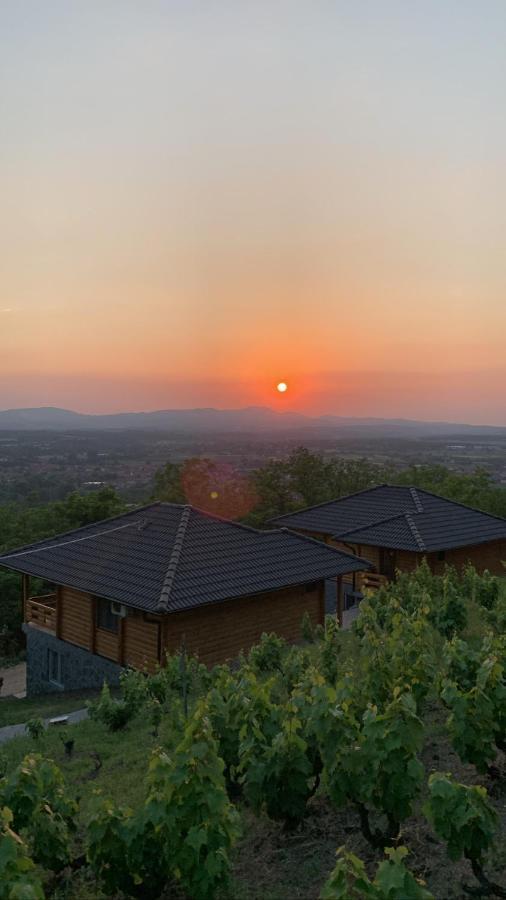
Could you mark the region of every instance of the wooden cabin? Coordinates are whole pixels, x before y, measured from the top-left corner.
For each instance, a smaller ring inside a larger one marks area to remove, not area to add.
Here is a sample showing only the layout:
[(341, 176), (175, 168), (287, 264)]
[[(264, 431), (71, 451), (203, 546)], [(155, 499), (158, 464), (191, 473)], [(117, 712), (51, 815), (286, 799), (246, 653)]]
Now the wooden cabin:
[(486, 569), (497, 575), (505, 575), (506, 547), (506, 520), (444, 498), (416, 487), (388, 485), (384, 484), (335, 500), (279, 517), (273, 521), (301, 534), (318, 538), (328, 545), (367, 559), (373, 567), (369, 571), (348, 573), (344, 578), (344, 619), (347, 612), (356, 609), (365, 588), (376, 588), (394, 578), (396, 571), (412, 572), (425, 558), (434, 574), (442, 572), (447, 564), (461, 569), (469, 562), (480, 572)]
[[(313, 539), (281, 529), (261, 531), (214, 517), (186, 505), (155, 503), (132, 512), (15, 550), (0, 557), (0, 565), (23, 574), (24, 629), (27, 640), (27, 693), (33, 694), (56, 690), (100, 687), (104, 679), (114, 684), (125, 665), (152, 671), (164, 662), (166, 655), (179, 649), (184, 641), (187, 650), (209, 665), (230, 660), (256, 643), (264, 632), (274, 631), (289, 641), (299, 641), (302, 616), (307, 612), (315, 625), (325, 620), (324, 585), (326, 579), (347, 577), (368, 567), (367, 561)], [(52, 588), (36, 596), (30, 588), (33, 576)]]

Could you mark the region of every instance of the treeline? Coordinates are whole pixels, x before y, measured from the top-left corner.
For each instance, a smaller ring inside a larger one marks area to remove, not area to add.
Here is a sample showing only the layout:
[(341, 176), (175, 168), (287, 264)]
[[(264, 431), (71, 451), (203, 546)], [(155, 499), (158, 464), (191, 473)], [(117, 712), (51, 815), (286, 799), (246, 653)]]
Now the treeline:
[(481, 469), (472, 474), (456, 473), (441, 465), (412, 466), (402, 470), (376, 464), (364, 459), (351, 460), (333, 456), (324, 456), (299, 447), (285, 459), (270, 461), (247, 476), (237, 473), (229, 466), (206, 459), (191, 459), (179, 464), (169, 463), (158, 471), (154, 480), (153, 498), (173, 502), (189, 502), (220, 515), (240, 517), (249, 524), (262, 526), (271, 518), (299, 508), (321, 503), (386, 482), (401, 485), (413, 485), (493, 514), (506, 517), (506, 489), (494, 483), (489, 473)]

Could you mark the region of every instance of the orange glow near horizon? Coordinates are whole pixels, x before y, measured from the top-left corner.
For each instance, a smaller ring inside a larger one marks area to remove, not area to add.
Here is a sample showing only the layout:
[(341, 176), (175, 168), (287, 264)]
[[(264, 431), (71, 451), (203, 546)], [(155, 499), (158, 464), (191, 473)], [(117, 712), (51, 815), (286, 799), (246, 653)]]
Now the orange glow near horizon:
[(506, 195), (504, 168), (506, 81), (506, 7), (496, 3), (485, 17), (475, 4), (463, 4), (456, 29), (453, 5), (430, 0), (419, 4), (359, 4), (296, 4), (288, 17), (283, 4), (247, 4), (99, 4), (39, 4), (7, 4), (0, 98), (3, 113), (0, 302), (0, 408), (58, 406), (87, 413), (176, 408), (268, 406), (279, 412), (432, 419), (506, 425), (506, 259), (503, 242)]

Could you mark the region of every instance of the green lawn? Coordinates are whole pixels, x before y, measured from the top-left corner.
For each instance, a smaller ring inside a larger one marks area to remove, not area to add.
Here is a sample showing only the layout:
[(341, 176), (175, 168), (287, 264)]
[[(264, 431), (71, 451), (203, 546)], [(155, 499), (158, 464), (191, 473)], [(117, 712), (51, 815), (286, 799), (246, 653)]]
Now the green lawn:
[[(9, 771), (19, 763), (27, 753), (39, 753), (54, 760), (61, 769), (70, 792), (81, 799), (81, 815), (85, 821), (93, 788), (100, 787), (107, 796), (122, 804), (137, 806), (144, 795), (144, 778), (152, 749), (161, 743), (168, 743), (162, 726), (158, 740), (153, 737), (151, 726), (140, 716), (123, 731), (114, 733), (107, 730), (104, 725), (88, 720), (69, 726), (51, 726), (38, 741), (26, 736), (13, 739), (0, 746), (0, 755), (3, 768)], [(74, 748), (72, 759), (66, 757), (62, 738), (74, 738)]]
[(74, 711), (84, 707), (87, 699), (97, 696), (97, 692), (88, 690), (53, 694), (23, 699), (18, 699), (14, 697), (0, 698), (0, 727), (21, 723), (25, 722), (34, 717), (46, 718)]

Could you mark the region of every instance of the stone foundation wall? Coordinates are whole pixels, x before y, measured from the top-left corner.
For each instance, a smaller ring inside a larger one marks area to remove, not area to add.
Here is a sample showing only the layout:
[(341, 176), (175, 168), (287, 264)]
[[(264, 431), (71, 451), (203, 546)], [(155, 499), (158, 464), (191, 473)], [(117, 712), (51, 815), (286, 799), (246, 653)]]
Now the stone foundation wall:
[[(26, 636), (27, 688), (27, 696), (47, 693), (85, 689), (100, 689), (105, 679), (111, 685), (118, 684), (121, 667), (117, 664), (83, 649), (58, 639), (53, 635), (25, 624), (23, 629)], [(58, 681), (52, 681), (49, 676), (48, 653), (49, 649), (58, 653)]]

